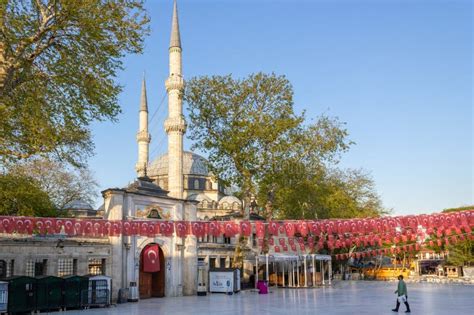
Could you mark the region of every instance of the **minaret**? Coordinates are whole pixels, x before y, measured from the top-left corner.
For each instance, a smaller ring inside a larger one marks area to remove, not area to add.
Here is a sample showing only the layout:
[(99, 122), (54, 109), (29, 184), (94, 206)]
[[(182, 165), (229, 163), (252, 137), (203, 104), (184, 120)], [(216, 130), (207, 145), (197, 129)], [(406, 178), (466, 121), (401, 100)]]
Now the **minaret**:
[(140, 107), (139, 112), (139, 130), (137, 134), (138, 152), (138, 160), (135, 168), (137, 172), (137, 177), (142, 177), (146, 176), (147, 167), (148, 161), (149, 148), (149, 144), (151, 140), (151, 137), (148, 131), (148, 111), (146, 90), (146, 86), (145, 77), (143, 77), (141, 93)]
[(169, 67), (170, 73), (168, 78), (165, 83), (168, 94), (168, 117), (164, 124), (166, 133), (168, 134), (168, 161), (169, 165), (168, 178), (168, 189), (170, 192), (170, 196), (182, 199), (184, 190), (183, 181), (183, 136), (186, 130), (187, 125), (182, 112), (182, 94), (184, 86), (184, 81), (182, 75), (182, 54), (178, 19), (177, 4), (175, 0), (173, 11), (171, 35), (169, 51)]

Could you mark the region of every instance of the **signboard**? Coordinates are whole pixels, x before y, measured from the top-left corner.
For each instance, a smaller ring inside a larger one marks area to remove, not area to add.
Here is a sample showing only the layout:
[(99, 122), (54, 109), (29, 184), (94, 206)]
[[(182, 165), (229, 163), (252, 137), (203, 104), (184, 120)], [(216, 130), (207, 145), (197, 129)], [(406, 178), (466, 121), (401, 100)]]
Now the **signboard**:
[(232, 271), (225, 272), (223, 271), (210, 271), (209, 274), (209, 278), (210, 292), (218, 292), (222, 293), (233, 292), (234, 282), (233, 284), (234, 272)]

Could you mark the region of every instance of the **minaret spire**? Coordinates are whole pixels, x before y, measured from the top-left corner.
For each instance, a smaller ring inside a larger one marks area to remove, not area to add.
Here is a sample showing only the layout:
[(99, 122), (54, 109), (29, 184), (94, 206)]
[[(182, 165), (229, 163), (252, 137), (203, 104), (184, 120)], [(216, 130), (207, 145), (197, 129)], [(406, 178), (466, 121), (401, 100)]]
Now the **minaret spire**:
[(148, 112), (147, 99), (146, 85), (145, 72), (143, 75), (141, 92), (140, 109), (140, 111), (144, 111)]
[(146, 176), (147, 166), (149, 158), (149, 144), (151, 140), (151, 137), (148, 131), (148, 109), (147, 102), (146, 85), (145, 76), (144, 74), (142, 81), (141, 95), (139, 111), (139, 129), (137, 134), (138, 154), (138, 160), (135, 168), (137, 172), (137, 177), (142, 177)]
[(168, 184), (168, 189), (170, 192), (170, 196), (177, 198), (182, 199), (184, 194), (183, 161), (183, 136), (186, 131), (186, 122), (183, 115), (182, 104), (182, 93), (184, 86), (184, 81), (182, 75), (182, 52), (179, 29), (177, 5), (176, 0), (174, 3), (171, 34), (169, 52), (169, 76), (165, 83), (168, 94), (168, 117), (164, 123), (165, 130), (168, 135), (168, 159), (169, 163)]
[(181, 49), (181, 44), (179, 27), (178, 14), (177, 4), (176, 0), (174, 0), (173, 14), (172, 21), (172, 25), (170, 41), (170, 48), (173, 47), (180, 47)]

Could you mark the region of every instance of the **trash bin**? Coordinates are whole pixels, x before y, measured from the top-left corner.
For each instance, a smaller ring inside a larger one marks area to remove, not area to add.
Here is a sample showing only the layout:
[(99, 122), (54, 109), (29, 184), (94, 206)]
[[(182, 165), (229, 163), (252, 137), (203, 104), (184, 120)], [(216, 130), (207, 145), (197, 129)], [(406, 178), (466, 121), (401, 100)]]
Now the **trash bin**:
[(88, 305), (83, 305), (81, 297), (81, 291), (87, 291), (88, 289), (89, 282), (88, 278), (82, 276), (72, 275), (63, 277), (64, 281), (64, 292), (63, 297), (64, 299), (63, 304), (66, 309), (86, 307)]
[(89, 283), (87, 294), (89, 306), (110, 306), (111, 302), (111, 294), (110, 296), (111, 288), (111, 277), (99, 275), (88, 275)]
[(8, 302), (8, 282), (0, 281), (0, 315), (1, 313), (5, 313), (7, 312)]
[(36, 290), (36, 311), (45, 311), (63, 309), (63, 287), (64, 279), (58, 277), (52, 276), (40, 276), (36, 278), (35, 292)]
[(268, 282), (263, 280), (259, 280), (257, 283), (257, 289), (259, 290), (259, 294), (268, 294)]
[(34, 288), (36, 280), (34, 278), (25, 276), (16, 276), (4, 279), (8, 284), (8, 313), (13, 313), (30, 312), (35, 310), (36, 304), (36, 299), (35, 292)]

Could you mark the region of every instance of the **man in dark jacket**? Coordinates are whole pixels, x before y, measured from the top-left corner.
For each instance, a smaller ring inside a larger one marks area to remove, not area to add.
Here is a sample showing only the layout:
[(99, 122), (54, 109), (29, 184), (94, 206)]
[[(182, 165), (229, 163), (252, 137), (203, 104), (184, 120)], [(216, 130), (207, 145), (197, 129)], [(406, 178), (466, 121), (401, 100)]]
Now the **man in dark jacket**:
[(398, 283), (398, 287), (395, 293), (398, 293), (396, 308), (391, 310), (397, 313), (401, 302), (405, 302), (404, 303), (406, 307), (406, 313), (411, 313), (409, 305), (407, 301), (407, 290), (405, 282), (403, 280), (403, 274), (398, 277), (399, 282)]

